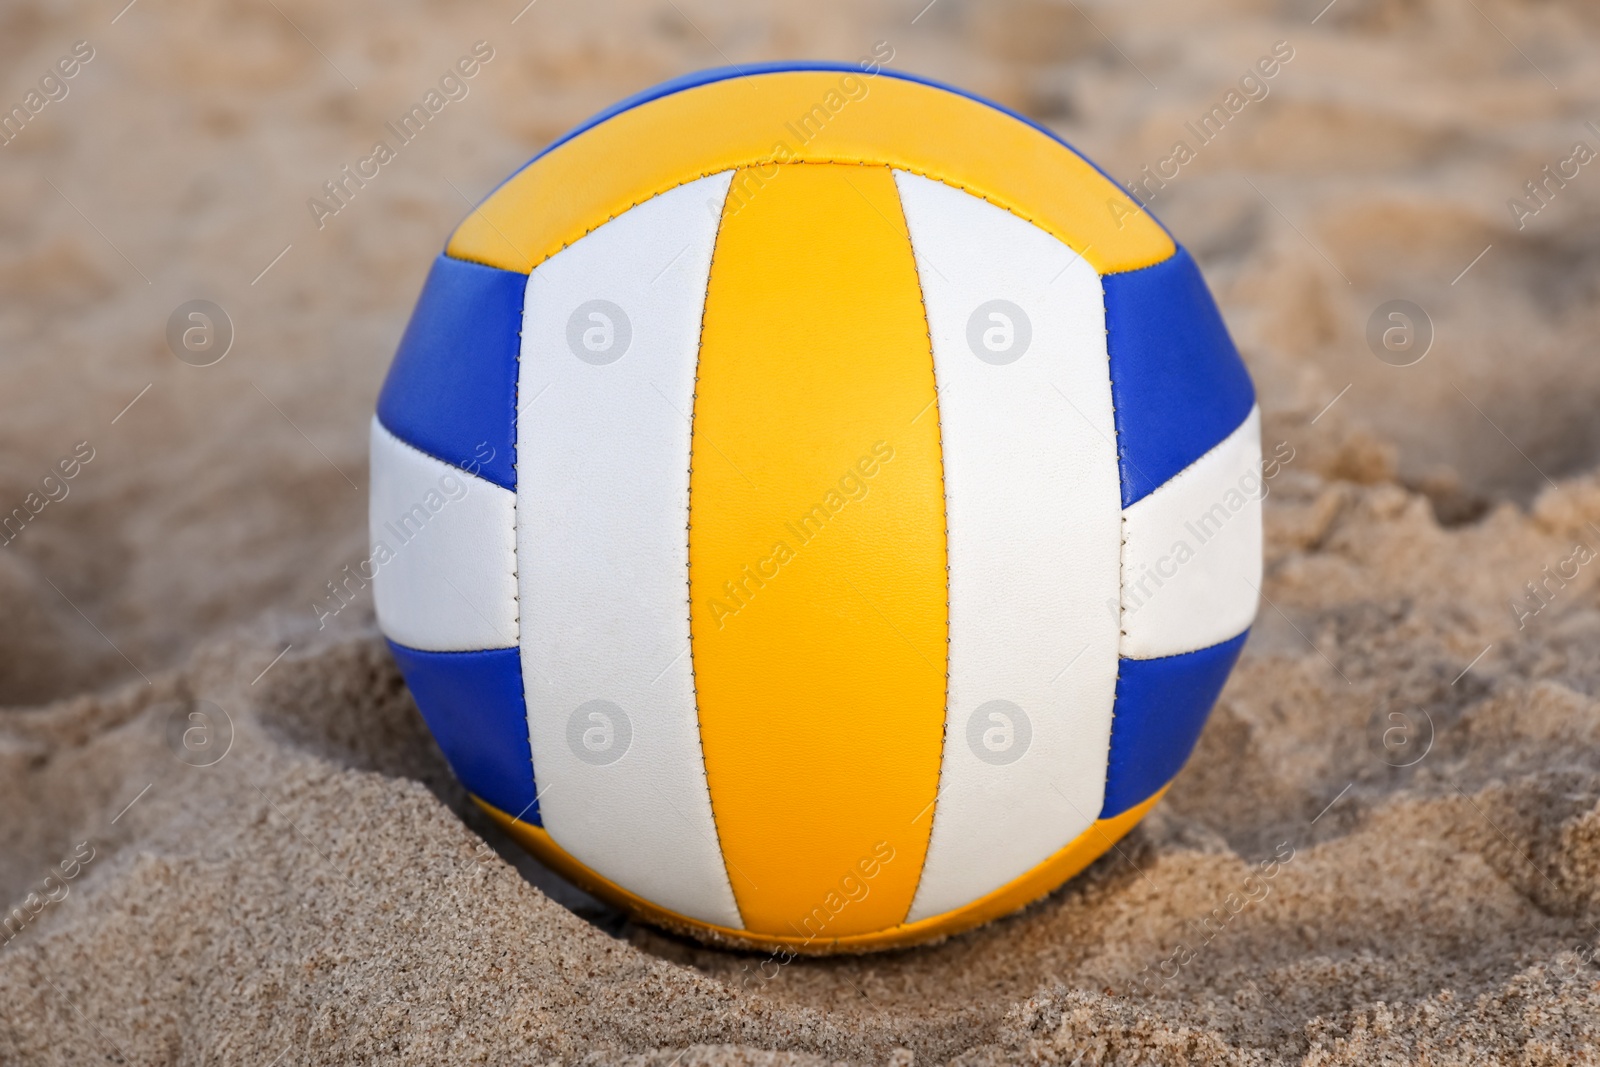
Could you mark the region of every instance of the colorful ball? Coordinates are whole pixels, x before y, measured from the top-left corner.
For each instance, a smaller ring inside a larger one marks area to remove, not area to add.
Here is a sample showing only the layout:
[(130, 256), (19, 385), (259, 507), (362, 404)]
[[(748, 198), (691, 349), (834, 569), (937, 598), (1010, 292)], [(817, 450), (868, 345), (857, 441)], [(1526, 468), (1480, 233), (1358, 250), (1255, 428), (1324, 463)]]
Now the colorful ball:
[(378, 621), (441, 749), (476, 802), (546, 865), (640, 918), (715, 942), (797, 952), (862, 951), (940, 937), (1012, 911), (1049, 892), (1105, 851), (1153, 806), (1188, 757), (1254, 618), (1261, 565), (1259, 416), (1251, 383), (1192, 258), (1112, 181), (1043, 127), (955, 89), (877, 69), (811, 63), (707, 72), (661, 86), (612, 108), (543, 151), (470, 213), (433, 266), (380, 397), (372, 431), (371, 529)]

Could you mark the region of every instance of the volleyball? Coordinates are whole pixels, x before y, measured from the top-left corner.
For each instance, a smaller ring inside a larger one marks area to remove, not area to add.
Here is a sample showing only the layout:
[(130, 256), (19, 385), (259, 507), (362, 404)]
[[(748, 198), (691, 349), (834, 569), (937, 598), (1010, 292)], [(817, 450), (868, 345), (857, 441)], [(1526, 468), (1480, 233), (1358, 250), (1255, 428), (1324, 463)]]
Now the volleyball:
[(1044, 127), (962, 91), (866, 63), (751, 66), (691, 75), (622, 102), (547, 147), (470, 212), (432, 266), (379, 398), (371, 432), (370, 558), (378, 623), (442, 753), (477, 804), (547, 867), (640, 919), (717, 944), (795, 953), (869, 951), (943, 937), (1020, 909), (1081, 872), (1152, 809), (1189, 757), (1254, 619), (1261, 573), (1262, 458), (1255, 390), (1192, 257), (1126, 191)]

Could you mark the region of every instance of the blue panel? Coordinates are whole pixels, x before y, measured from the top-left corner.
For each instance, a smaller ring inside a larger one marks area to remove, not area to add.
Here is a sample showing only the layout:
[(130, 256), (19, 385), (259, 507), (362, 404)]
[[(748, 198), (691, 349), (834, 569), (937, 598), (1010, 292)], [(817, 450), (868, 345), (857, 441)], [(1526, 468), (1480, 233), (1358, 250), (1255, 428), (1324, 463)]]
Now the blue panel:
[(1149, 660), (1120, 659), (1109, 754), (1105, 799), (1100, 818), (1111, 818), (1143, 802), (1174, 778), (1191, 754), (1206, 720), (1248, 636), (1248, 630), (1231, 640), (1195, 652)]
[(377, 411), (381, 423), (398, 437), (438, 459), (476, 473), (505, 488), (515, 489), (514, 456), (517, 376), (522, 314), (527, 276), (440, 255), (432, 267), (378, 399)]
[[(916, 83), (953, 93), (989, 107), (1029, 126), (1072, 151), (1119, 189), (1124, 187), (1064, 139), (1045, 126), (1013, 110), (969, 91), (933, 79), (880, 67), (876, 75), (867, 74), (859, 64), (825, 61), (795, 60), (756, 63), (697, 71), (653, 86), (608, 107), (550, 143), (502, 183), (508, 182), (524, 169), (554, 149), (617, 115), (654, 100), (703, 85), (750, 75), (811, 71), (851, 73), (865, 79), (880, 76)], [(1151, 213), (1150, 218), (1160, 224)]]
[(1103, 276), (1112, 389), (1121, 469), (1123, 507), (1131, 505), (1189, 466), (1234, 431), (1247, 417), (1255, 401), (1253, 385), (1192, 256), (1180, 246), (1175, 255), (1151, 267)]
[(390, 647), (429, 728), (458, 778), (473, 794), (524, 822), (542, 826), (537, 804), (519, 651), (513, 648), (466, 652), (431, 652), (390, 643)]

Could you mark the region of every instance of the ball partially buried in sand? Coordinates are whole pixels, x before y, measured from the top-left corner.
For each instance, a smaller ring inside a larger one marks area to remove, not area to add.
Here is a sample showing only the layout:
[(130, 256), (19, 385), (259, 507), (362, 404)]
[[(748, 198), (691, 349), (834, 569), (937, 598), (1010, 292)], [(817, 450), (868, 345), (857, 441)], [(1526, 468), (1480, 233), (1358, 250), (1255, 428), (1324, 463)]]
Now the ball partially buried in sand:
[(629, 99), (552, 145), (503, 184), (460, 225), (432, 269), (383, 389), (372, 429), (371, 527), (378, 618), (422, 712), (460, 779), (492, 817), (552, 869), (645, 920), (714, 942), (816, 953), (897, 947), (967, 929), (1045, 895), (1105, 851), (1152, 807), (1187, 758), (1254, 618), (1261, 565), (1259, 416), (1251, 383), (1191, 257), (1113, 182), (1043, 128), (959, 91), (874, 67), (806, 64), (705, 72)]

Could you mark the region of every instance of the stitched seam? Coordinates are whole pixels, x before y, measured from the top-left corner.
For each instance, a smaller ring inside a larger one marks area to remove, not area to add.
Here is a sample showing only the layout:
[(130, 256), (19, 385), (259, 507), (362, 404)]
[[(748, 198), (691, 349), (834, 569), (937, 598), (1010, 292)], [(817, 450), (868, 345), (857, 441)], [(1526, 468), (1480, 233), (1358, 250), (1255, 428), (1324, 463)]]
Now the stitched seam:
[[(511, 493), (512, 499), (513, 528), (512, 557), (512, 582), (514, 603), (517, 597), (516, 568), (517, 560), (515, 534), (516, 495), (514, 488), (509, 490), (495, 482), (466, 470), (460, 466), (417, 447), (399, 436), (375, 415), (374, 422), (391, 440), (407, 451), (432, 461), (446, 466), (468, 479), (479, 481), (486, 487)], [(494, 649), (463, 649), (437, 650), (415, 649), (419, 651), (446, 651), (450, 652), (495, 651), (510, 647), (520, 648), (520, 612), (518, 603), (514, 608), (513, 624), (517, 631), (517, 643), (510, 646), (498, 646)], [(417, 647), (402, 644), (401, 647), (412, 648)], [(516, 426), (513, 422), (513, 441)]]
[[(1259, 417), (1259, 406), (1254, 404), (1245, 418), (1219, 442), (1182, 470), (1173, 476), (1121, 511), (1122, 538), (1122, 561), (1120, 586), (1124, 593), (1130, 583), (1129, 576), (1131, 570), (1128, 545), (1129, 513), (1155, 497), (1159, 491), (1193, 479), (1194, 471), (1204, 460), (1218, 453), (1248, 425), (1252, 417)], [(1119, 664), (1124, 655), (1119, 641)], [(1124, 627), (1121, 631), (1123, 639), (1129, 635)], [(1146, 658), (1129, 655), (1124, 658), (1135, 659)], [(1261, 461), (1257, 449), (1257, 465)]]
[(723, 196), (723, 202), (714, 234), (711, 255), (708, 266), (696, 352), (689, 418), (690, 428), (689, 461), (686, 473), (687, 495), (685, 535), (686, 563), (684, 574), (687, 617), (689, 632), (689, 665), (691, 673), (691, 690), (695, 713), (694, 737), (699, 755), (699, 769), (713, 828), (719, 858), (722, 862), (727, 885), (741, 928), (747, 926), (734, 888), (709, 783), (709, 769), (704, 750), (700, 711), (695, 645), (695, 622), (692, 597), (692, 567), (688, 555), (692, 530), (694, 499), (692, 480), (695, 456), (695, 437), (694, 430), (697, 408), (699, 373), (711, 284), (733, 182), (739, 171), (733, 170)]
[(935, 797), (929, 815), (928, 843), (924, 853), (924, 860), (905, 915), (898, 925), (906, 925), (926, 874), (934, 826), (938, 816), (938, 800), (944, 779), (945, 757), (949, 739), (950, 699), (950, 661), (951, 647), (950, 624), (950, 594), (951, 580), (949, 515), (945, 457), (942, 435), (942, 414), (939, 404), (938, 379), (926, 297), (903, 199), (892, 167), (886, 165), (897, 196), (907, 247), (910, 251), (929, 358), (929, 370), (934, 380), (934, 397), (932, 407), (935, 414), (936, 440), (939, 452), (939, 472), (944, 535), (943, 542), (945, 596), (945, 664), (944, 713), (941, 728), (940, 772), (936, 785)]
[(1155, 493), (1175, 483), (1181, 478), (1191, 474), (1200, 463), (1217, 453), (1244, 429), (1252, 417), (1259, 414), (1259, 404), (1253, 403), (1251, 408), (1242, 420), (1221, 439), (1189, 464), (1152, 489), (1138, 500), (1128, 506), (1124, 511), (1133, 509), (1153, 497)]
[(1059, 240), (1082, 258), (1082, 252), (1045, 226), (1036, 218), (1004, 203), (999, 202), (963, 183), (957, 182), (925, 170), (919, 170), (910, 166), (897, 166), (890, 164), (893, 169), (898, 169), (945, 185), (963, 192), (1011, 214)]
[(1105, 794), (1110, 778), (1110, 768), (1113, 755), (1111, 743), (1114, 734), (1117, 705), (1117, 693), (1120, 688), (1123, 645), (1127, 637), (1125, 626), (1128, 565), (1127, 508), (1121, 506), (1123, 482), (1127, 475), (1122, 460), (1122, 446), (1119, 421), (1117, 417), (1116, 391), (1111, 356), (1110, 317), (1103, 274), (1097, 280), (1100, 296), (1103, 327), (1106, 338), (1106, 369), (1109, 401), (1111, 406), (1113, 443), (1119, 481), (1118, 490), (1119, 522), (1118, 591), (1118, 608), (1117, 623), (1119, 635), (1110, 722), (1108, 722), (1106, 772), (1102, 785), (1102, 812), (1105, 804)]
[(513, 547), (511, 573), (519, 649), (521, 645), (520, 597), (518, 517), (518, 457), (520, 441), (520, 420), (519, 403), (521, 383), (520, 378), (523, 325), (526, 315), (526, 294), (525, 290), (518, 326), (516, 352), (516, 379), (509, 399), (511, 408), (511, 442), (512, 454), (510, 458), (513, 473), (511, 534)]
[(1216, 649), (1238, 640), (1248, 634), (1254, 625), (1253, 621), (1243, 629), (1229, 637), (1205, 646), (1184, 652), (1172, 653), (1151, 657), (1125, 657), (1129, 662), (1148, 663), (1184, 657)]
[[(554, 249), (545, 253), (530, 265), (528, 273), (605, 224), (643, 204), (675, 189), (713, 175), (744, 170), (757, 166), (851, 165), (864, 166), (884, 166), (891, 171), (900, 170), (941, 183), (964, 192), (1011, 214), (1058, 239), (1082, 257), (1081, 251), (1040, 222), (1037, 218), (1006, 204), (998, 202), (967, 185), (908, 165), (841, 155), (829, 158), (781, 161), (769, 158), (748, 159), (713, 171), (704, 171), (628, 204)], [(452, 254), (447, 247), (445, 254), (453, 258), (503, 270), (507, 268), (470, 255)], [(1097, 274), (1122, 273), (1157, 265), (1157, 263), (1102, 272), (1097, 269)], [(490, 223), (491, 228), (510, 244), (509, 240)], [(522, 254), (513, 244), (512, 250)]]
[[(386, 424), (380, 416), (374, 415), (374, 420), (381, 429), (403, 447), (428, 459), (445, 465), (457, 472), (470, 478), (474, 478), (494, 488), (515, 493), (514, 488), (508, 488), (482, 475), (469, 471), (462, 465), (423, 449), (402, 437)], [(513, 432), (515, 427), (513, 422)]]
[(493, 648), (453, 649), (426, 649), (406, 644), (380, 632), (380, 636), (388, 643), (410, 654), (452, 656), (478, 655), (496, 652), (519, 651), (518, 646), (505, 646)]
[(511, 446), (512, 490), (511, 535), (512, 550), (511, 573), (514, 612), (517, 637), (519, 682), (521, 680), (524, 703), (523, 715), (529, 748), (529, 772), (535, 798), (529, 806), (538, 821), (531, 824), (543, 827), (543, 813), (538, 804), (539, 790), (538, 773), (533, 761), (532, 722), (527, 696), (528, 689), (523, 664), (523, 636), (521, 630), (520, 591), (520, 540), (518, 526), (518, 504), (520, 433), (519, 403), (521, 384), (521, 356), (523, 329), (526, 316), (527, 292), (525, 286), (518, 318), (517, 341), (515, 351), (516, 375), (509, 399), (511, 410)]
[[(544, 253), (533, 262), (527, 271), (517, 271), (513, 273), (529, 273), (558, 254), (622, 215), (646, 203), (677, 189), (712, 176), (728, 173), (736, 176), (739, 171), (746, 168), (748, 164), (741, 163), (733, 166), (699, 173), (630, 203), (608, 215), (602, 220), (587, 228), (580, 234), (562, 243), (554, 249)], [(508, 269), (470, 255), (452, 255), (447, 246), (445, 255), (458, 259), (504, 270)], [(490, 222), (491, 229), (515, 251), (520, 255), (526, 255), (512, 243), (510, 239)], [(719, 234), (723, 217), (719, 215)], [(726, 195), (724, 201), (724, 214), (726, 206)], [(713, 257), (715, 253), (715, 241), (713, 247)], [(483, 204), (476, 211), (481, 211)]]

